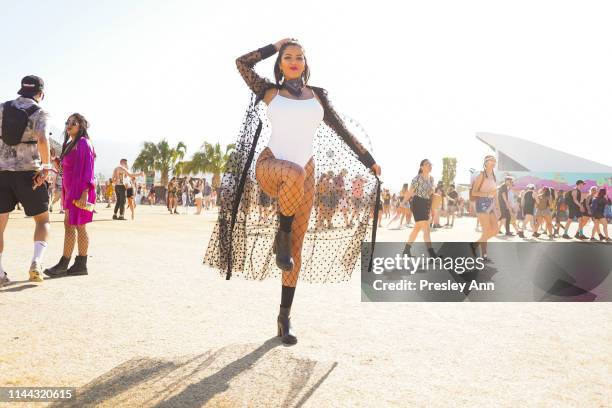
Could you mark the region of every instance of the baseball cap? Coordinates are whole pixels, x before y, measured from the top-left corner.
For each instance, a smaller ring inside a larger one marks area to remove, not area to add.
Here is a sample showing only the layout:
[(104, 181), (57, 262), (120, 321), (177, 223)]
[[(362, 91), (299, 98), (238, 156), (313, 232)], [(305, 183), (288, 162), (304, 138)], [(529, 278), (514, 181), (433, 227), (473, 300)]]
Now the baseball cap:
[(44, 90), (44, 83), (43, 79), (37, 76), (33, 75), (29, 75), (24, 77), (21, 81), (21, 87), (17, 94), (27, 97), (31, 97), (35, 95), (40, 91)]

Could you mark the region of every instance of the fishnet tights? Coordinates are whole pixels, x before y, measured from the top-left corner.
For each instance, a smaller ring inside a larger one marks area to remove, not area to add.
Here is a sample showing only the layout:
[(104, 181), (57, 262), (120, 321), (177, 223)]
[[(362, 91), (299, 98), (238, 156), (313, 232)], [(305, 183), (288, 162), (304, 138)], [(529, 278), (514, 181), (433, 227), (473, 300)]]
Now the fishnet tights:
[(314, 159), (310, 160), (304, 168), (293, 162), (276, 159), (270, 149), (266, 148), (260, 155), (256, 164), (256, 177), (261, 188), (272, 198), (278, 198), (280, 210), (283, 215), (294, 216), (292, 227), (292, 238), (291, 249), (294, 266), (292, 271), (282, 273), (282, 285), (292, 287), (296, 286), (301, 266), (301, 257), (303, 241), (307, 230), (313, 204), (315, 188), (314, 167)]
[(69, 224), (68, 209), (65, 212), (64, 226), (65, 228), (64, 243), (63, 256), (69, 258), (71, 257), (74, 250), (75, 242), (78, 246), (78, 256), (86, 256), (88, 251), (89, 239), (85, 223), (84, 225), (74, 226)]

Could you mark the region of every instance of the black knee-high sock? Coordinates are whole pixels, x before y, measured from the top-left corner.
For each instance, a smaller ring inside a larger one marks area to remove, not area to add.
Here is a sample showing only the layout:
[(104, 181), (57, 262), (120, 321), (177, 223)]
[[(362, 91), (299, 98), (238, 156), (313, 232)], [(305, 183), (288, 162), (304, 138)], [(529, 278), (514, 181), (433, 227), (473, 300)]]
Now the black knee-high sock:
[(509, 232), (510, 234), (510, 220), (511, 222), (510, 218), (506, 218), (505, 221), (505, 225), (507, 235)]
[(286, 216), (279, 212), (279, 222), (280, 224), (279, 229), (282, 231), (287, 232), (291, 232), (291, 229), (294, 216)]
[(294, 296), (295, 291), (295, 287), (283, 286), (282, 285), (281, 302), (280, 307), (290, 308), (292, 304)]

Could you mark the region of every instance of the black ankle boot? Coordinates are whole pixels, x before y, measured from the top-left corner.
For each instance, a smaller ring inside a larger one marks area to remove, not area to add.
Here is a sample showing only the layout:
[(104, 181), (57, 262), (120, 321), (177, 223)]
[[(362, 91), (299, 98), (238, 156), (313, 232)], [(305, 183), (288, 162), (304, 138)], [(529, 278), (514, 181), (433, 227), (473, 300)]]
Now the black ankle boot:
[(74, 264), (68, 269), (66, 274), (69, 276), (88, 275), (87, 265), (87, 256), (76, 256)]
[(283, 231), (279, 229), (276, 234), (273, 247), (273, 251), (276, 256), (276, 263), (277, 267), (284, 271), (292, 271), (294, 264), (293, 260), (291, 256), (291, 232)]
[(470, 249), (472, 253), (473, 257), (477, 257), (476, 247), (477, 249), (479, 245), (479, 242), (471, 242), (470, 244), (469, 242)]
[(437, 254), (433, 248), (429, 248), (427, 249), (429, 256), (429, 257), (434, 258), (441, 258), (441, 256)]
[(71, 258), (62, 256), (59, 261), (54, 267), (48, 268), (43, 271), (44, 274), (52, 278), (58, 277), (65, 276), (67, 272), (70, 259)]
[(284, 307), (281, 306), (277, 320), (277, 328), (278, 326), (277, 336), (281, 338), (282, 342), (286, 344), (297, 344), (297, 338), (291, 327), (290, 316), (290, 308)]

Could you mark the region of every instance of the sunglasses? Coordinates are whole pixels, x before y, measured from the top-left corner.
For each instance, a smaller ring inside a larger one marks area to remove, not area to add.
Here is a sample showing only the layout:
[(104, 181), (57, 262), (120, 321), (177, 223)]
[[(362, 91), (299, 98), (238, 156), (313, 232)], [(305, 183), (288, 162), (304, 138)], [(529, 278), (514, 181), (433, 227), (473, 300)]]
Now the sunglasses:
[(70, 121), (66, 121), (65, 124), (67, 126), (77, 126), (79, 123), (78, 122), (73, 120), (68, 120)]

